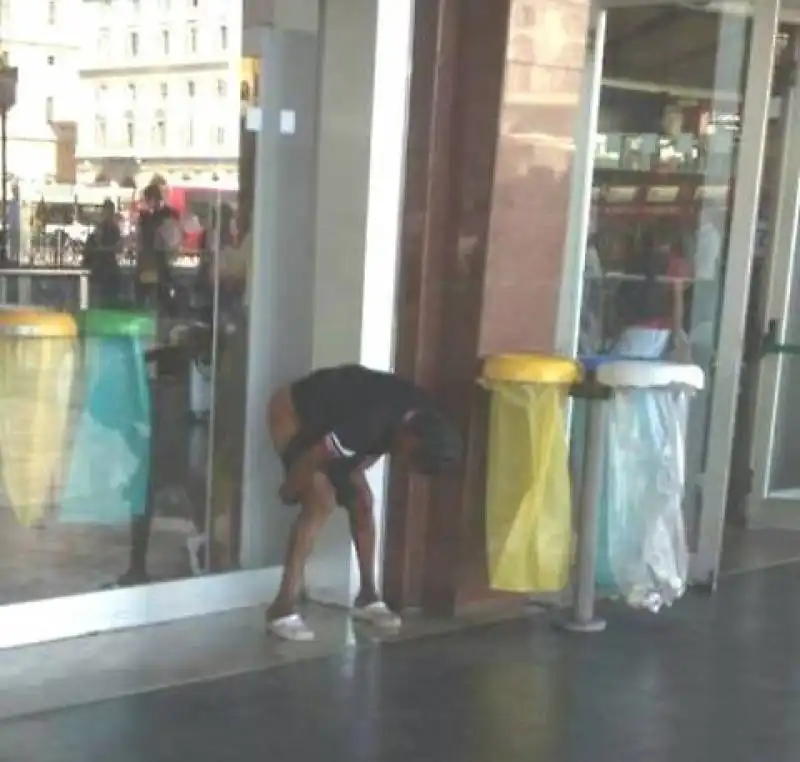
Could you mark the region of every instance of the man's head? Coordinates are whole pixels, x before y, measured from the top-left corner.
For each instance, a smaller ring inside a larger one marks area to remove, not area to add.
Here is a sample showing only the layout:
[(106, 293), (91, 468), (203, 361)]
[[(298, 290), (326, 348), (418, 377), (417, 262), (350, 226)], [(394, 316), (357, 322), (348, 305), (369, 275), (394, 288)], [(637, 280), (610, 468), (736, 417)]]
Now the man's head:
[(397, 448), (401, 456), (406, 458), (413, 470), (430, 475), (442, 472), (453, 466), (460, 460), (462, 453), (461, 437), (453, 424), (436, 410), (422, 409), (410, 413), (398, 437)]
[(151, 211), (154, 211), (162, 205), (163, 199), (162, 189), (157, 183), (153, 182), (146, 187), (143, 192), (143, 199), (147, 208)]

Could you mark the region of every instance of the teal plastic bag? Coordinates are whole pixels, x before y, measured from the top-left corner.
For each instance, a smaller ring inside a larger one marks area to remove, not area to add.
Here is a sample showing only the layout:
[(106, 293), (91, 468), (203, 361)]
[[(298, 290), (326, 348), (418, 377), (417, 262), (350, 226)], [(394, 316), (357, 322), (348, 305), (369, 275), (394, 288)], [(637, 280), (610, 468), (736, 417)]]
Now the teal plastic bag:
[(87, 338), (85, 349), (85, 402), (78, 421), (71, 460), (61, 504), (60, 521), (66, 523), (105, 525), (124, 524), (145, 512), (150, 474), (150, 448), (151, 426), (149, 381), (142, 342), (138, 336), (98, 336)]

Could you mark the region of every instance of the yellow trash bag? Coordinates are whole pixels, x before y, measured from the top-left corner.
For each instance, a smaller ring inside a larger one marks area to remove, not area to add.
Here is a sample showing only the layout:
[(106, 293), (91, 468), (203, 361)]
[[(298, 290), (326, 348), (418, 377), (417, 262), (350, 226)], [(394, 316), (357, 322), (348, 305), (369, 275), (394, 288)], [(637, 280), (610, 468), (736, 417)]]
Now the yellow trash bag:
[(561, 591), (568, 583), (572, 550), (572, 508), (565, 424), (565, 405), (568, 386), (564, 383), (529, 383), (485, 378), (483, 384), (492, 392), (486, 506), (486, 534), (490, 584), (493, 589), (520, 593)]
[(22, 527), (33, 527), (43, 519), (62, 478), (68, 445), (68, 429), (73, 376), (75, 372), (77, 325), (69, 314), (33, 311), (24, 309), (0, 309), (0, 477), (4, 494)]

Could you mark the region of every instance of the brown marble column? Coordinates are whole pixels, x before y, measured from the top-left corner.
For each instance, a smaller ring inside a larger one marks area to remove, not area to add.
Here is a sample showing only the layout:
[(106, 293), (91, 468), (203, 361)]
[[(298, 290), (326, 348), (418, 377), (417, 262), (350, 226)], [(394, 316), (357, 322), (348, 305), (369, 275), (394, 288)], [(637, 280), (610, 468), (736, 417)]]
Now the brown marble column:
[(513, 0), (509, 33), (492, 206), (483, 311), (481, 320), (480, 351), (483, 355), (510, 351), (551, 350), (553, 345), (558, 293), (567, 228), (573, 139), (578, 111), (590, 4), (587, 0)]
[[(482, 353), (550, 347), (566, 223), (572, 124), (576, 111), (586, 12), (583, 3), (534, 0), (419, 0), (416, 11), (398, 317), (396, 369), (431, 390), (462, 430), (468, 448), (459, 472), (427, 482), (392, 468), (384, 575), (387, 599), (399, 609), (420, 606), (430, 614), (447, 614), (490, 597), (486, 580), (483, 526), (487, 401), (475, 383)], [(532, 44), (506, 44), (521, 35)]]

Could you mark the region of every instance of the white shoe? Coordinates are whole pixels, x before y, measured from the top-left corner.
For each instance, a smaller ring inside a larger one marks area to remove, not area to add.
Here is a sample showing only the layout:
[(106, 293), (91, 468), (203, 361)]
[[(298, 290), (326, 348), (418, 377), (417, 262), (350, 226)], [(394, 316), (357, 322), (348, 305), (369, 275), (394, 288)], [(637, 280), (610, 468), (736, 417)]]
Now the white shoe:
[(352, 614), (353, 618), (359, 621), (366, 622), (382, 629), (393, 630), (399, 629), (402, 624), (402, 620), (400, 616), (390, 610), (386, 604), (382, 601), (378, 601), (364, 606), (357, 606), (352, 609)]
[(315, 633), (308, 627), (303, 619), (300, 615), (296, 613), (267, 622), (267, 631), (284, 640), (294, 642), (311, 642), (315, 640)]

